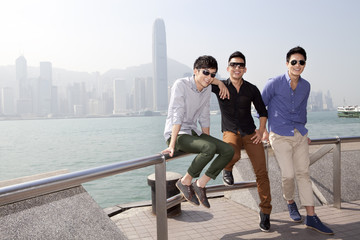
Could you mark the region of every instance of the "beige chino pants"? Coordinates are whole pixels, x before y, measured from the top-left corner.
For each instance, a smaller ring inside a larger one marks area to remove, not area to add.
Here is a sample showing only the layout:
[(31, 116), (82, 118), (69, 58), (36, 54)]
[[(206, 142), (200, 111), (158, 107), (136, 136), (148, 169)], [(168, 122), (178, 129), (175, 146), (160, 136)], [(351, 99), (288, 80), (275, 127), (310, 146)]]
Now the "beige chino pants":
[(283, 195), (286, 200), (294, 200), (295, 180), (298, 188), (300, 200), (302, 206), (314, 206), (314, 198), (312, 188), (312, 184), (310, 179), (309, 168), (310, 161), (309, 156), (309, 148), (307, 134), (302, 136), (299, 131), (295, 129), (294, 132), (294, 136), (282, 136), (270, 131), (269, 140), (274, 153), (282, 173), (282, 185)]

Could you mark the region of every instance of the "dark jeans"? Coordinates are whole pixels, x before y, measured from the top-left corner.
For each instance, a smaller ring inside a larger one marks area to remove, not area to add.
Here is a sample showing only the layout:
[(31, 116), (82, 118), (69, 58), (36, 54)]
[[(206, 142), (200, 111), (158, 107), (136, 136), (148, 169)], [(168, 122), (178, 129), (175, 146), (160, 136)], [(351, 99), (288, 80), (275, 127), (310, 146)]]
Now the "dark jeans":
[[(232, 146), (216, 138), (206, 134), (201, 134), (199, 137), (194, 131), (192, 135), (184, 134), (178, 135), (175, 146), (175, 151), (182, 151), (188, 153), (197, 153), (199, 154), (195, 157), (187, 171), (193, 178), (199, 177), (201, 172), (204, 168), (213, 158), (215, 154), (218, 154), (205, 173), (209, 178), (215, 179), (222, 170), (231, 160), (234, 154), (234, 150)], [(169, 144), (171, 138), (166, 142)]]

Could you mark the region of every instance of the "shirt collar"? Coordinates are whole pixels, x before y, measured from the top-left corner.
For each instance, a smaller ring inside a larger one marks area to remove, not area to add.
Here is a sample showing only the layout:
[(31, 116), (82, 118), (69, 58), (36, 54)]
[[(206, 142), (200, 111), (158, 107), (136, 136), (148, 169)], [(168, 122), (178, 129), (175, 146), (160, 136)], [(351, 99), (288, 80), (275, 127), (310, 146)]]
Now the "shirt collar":
[[(285, 75), (287, 82), (289, 83), (289, 87), (290, 85), (291, 80), (288, 72), (287, 70)], [(302, 77), (300, 75), (298, 82), (302, 81)]]
[[(223, 82), (228, 86), (231, 84), (232, 86), (232, 83), (229, 77), (228, 79)], [(243, 83), (243, 85), (247, 84), (244, 78), (242, 79), (243, 81), (242, 85)]]
[(195, 91), (196, 92), (200, 92), (197, 88), (195, 81), (195, 78), (193, 74), (190, 78), (190, 85), (191, 89)]

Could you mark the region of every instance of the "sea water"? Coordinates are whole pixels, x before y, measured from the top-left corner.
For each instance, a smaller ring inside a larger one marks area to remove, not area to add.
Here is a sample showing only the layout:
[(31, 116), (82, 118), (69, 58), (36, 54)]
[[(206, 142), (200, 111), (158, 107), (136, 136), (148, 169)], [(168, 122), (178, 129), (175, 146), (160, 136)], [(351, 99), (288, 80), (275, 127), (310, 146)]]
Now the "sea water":
[[(64, 169), (72, 172), (157, 154), (167, 147), (164, 140), (163, 135), (165, 116), (154, 116), (152, 117), (131, 117), (91, 118), (0, 121), (0, 180), (4, 180)], [(152, 199), (150, 188), (147, 184), (147, 177), (154, 172), (154, 166), (144, 168), (108, 177), (83, 184), (89, 193), (101, 207), (108, 207), (118, 204), (148, 200)], [(338, 118), (335, 110), (325, 112), (309, 112), (307, 127), (309, 131), (309, 137), (314, 139), (321, 138), (360, 136), (360, 118)], [(192, 161), (193, 155), (167, 162), (167, 170), (184, 174)], [(210, 131), (213, 136), (221, 139), (221, 115), (211, 115), (211, 126)], [(210, 184), (221, 184), (221, 175), (215, 180), (211, 180)]]

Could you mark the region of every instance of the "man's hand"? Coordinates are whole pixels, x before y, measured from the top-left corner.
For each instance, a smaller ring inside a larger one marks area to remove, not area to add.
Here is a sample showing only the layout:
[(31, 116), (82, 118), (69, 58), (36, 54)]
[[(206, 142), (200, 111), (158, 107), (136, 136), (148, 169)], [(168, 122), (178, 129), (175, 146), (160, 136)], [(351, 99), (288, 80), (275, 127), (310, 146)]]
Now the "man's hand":
[(262, 141), (267, 142), (265, 143), (269, 143), (269, 134), (267, 130), (265, 128), (265, 132), (264, 130)]
[(228, 89), (223, 82), (219, 81), (219, 82), (218, 86), (220, 91), (219, 90), (219, 95), (221, 99), (225, 99), (226, 98), (230, 99), (230, 94)]
[(262, 135), (259, 130), (256, 129), (255, 131), (255, 135), (250, 139), (253, 140), (253, 143), (256, 144), (262, 143)]
[(169, 147), (167, 148), (160, 153), (165, 154), (167, 154), (168, 153), (170, 157), (173, 157), (174, 152), (174, 148), (173, 147)]

